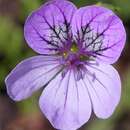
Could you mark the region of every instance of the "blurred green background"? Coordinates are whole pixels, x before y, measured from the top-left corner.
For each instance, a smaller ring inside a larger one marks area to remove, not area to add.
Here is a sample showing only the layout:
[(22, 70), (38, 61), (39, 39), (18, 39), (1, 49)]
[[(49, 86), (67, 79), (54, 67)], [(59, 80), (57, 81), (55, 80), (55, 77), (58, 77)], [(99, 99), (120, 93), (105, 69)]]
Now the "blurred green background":
[[(17, 103), (14, 102), (7, 96), (4, 81), (5, 77), (14, 67), (18, 63), (22, 60), (34, 55), (36, 55), (27, 45), (24, 39), (23, 33), (23, 29), (24, 23), (27, 17), (33, 10), (37, 8), (46, 1), (40, 0), (0, 0), (0, 130), (54, 130), (46, 119), (42, 115), (38, 106), (38, 98), (40, 94), (40, 91), (35, 94), (30, 98), (28, 100)], [(118, 62), (114, 65), (120, 73), (122, 81), (122, 96), (121, 101), (118, 107), (112, 117), (106, 120), (97, 119), (93, 114), (88, 123), (81, 128), (81, 130), (130, 130), (130, 93), (129, 95), (130, 89), (130, 50), (130, 38), (129, 40), (130, 34), (130, 0), (70, 0), (73, 2), (79, 7), (84, 6), (91, 4), (97, 4), (108, 7), (114, 11), (120, 16), (124, 23), (127, 33), (127, 40), (125, 48)]]

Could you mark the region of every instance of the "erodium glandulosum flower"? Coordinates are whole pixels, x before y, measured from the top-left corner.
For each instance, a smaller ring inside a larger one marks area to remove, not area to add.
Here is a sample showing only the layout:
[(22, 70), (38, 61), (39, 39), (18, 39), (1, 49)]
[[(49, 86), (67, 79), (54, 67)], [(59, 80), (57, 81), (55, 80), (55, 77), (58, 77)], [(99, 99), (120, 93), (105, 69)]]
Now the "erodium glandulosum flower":
[(20, 101), (29, 97), (34, 92), (40, 88), (46, 86), (40, 98), (39, 104), (42, 111), (54, 127), (61, 130), (76, 130), (88, 121), (93, 110), (96, 116), (104, 119), (110, 117), (114, 111), (119, 102), (121, 93), (121, 82), (118, 73), (111, 65), (118, 60), (126, 40), (126, 33), (121, 20), (111, 10), (96, 5), (88, 6), (77, 9), (74, 4), (66, 0), (53, 0), (46, 3), (36, 10), (27, 18), (24, 29), (24, 35), (28, 45), (40, 55), (25, 60), (18, 64), (8, 76), (5, 81), (6, 83), (8, 95), (15, 101)]

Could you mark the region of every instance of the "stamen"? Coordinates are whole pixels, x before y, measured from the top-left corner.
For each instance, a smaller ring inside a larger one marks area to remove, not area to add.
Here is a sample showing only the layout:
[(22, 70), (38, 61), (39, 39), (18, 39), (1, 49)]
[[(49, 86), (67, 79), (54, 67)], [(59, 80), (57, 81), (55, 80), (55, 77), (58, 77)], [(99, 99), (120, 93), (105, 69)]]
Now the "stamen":
[(67, 58), (68, 55), (67, 52), (64, 52), (63, 55), (64, 58)]
[(80, 55), (80, 60), (82, 61), (86, 61), (90, 59), (90, 57), (85, 55)]
[(64, 52), (63, 55), (64, 56), (68, 55)]
[(70, 48), (71, 52), (76, 53), (78, 50), (78, 48), (76, 44), (74, 43), (73, 42), (71, 49)]

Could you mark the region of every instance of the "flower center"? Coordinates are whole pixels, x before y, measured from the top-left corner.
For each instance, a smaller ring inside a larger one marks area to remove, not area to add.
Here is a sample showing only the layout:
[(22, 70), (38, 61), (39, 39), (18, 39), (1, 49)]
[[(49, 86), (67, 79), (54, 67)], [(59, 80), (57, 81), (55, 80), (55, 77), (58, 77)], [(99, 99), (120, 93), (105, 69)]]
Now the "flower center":
[[(86, 61), (90, 59), (90, 56), (82, 53), (79, 51), (79, 48), (76, 43), (73, 43), (71, 47), (68, 51), (66, 51), (63, 54), (64, 59), (66, 59), (71, 61), (70, 57), (73, 59), (73, 58), (76, 58), (77, 59), (77, 61), (81, 61), (81, 62)], [(72, 58), (72, 57), (74, 57)]]
[(66, 67), (66, 64), (68, 66), (79, 67), (80, 64), (83, 64), (81, 65), (85, 64), (86, 61), (90, 60), (90, 56), (82, 53), (80, 50), (80, 49), (76, 43), (73, 43), (69, 50), (68, 51), (64, 51), (62, 54), (64, 63), (63, 61), (63, 63)]
[(71, 55), (78, 55), (79, 48), (78, 47), (76, 44), (77, 43), (73, 43), (71, 47), (68, 51), (63, 52), (63, 56), (65, 59), (69, 57)]
[(70, 48), (66, 51), (63, 52), (62, 55), (63, 56), (62, 63), (64, 66), (65, 67), (63, 72), (62, 75), (64, 76), (69, 68), (73, 69), (75, 72), (76, 79), (79, 80), (84, 77), (84, 76), (86, 72), (86, 67), (85, 67), (88, 60), (90, 60), (90, 56), (83, 53), (82, 53), (80, 49), (76, 43), (73, 43)]

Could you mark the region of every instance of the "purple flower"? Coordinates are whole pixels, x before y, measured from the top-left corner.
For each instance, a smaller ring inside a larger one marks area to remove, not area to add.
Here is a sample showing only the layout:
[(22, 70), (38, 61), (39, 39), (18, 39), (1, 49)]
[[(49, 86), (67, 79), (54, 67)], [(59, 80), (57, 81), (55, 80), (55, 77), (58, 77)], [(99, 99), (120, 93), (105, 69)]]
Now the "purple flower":
[(32, 93), (44, 86), (47, 86), (41, 95), (39, 103), (42, 111), (54, 127), (61, 130), (74, 130), (79, 128), (86, 122), (88, 121), (93, 110), (96, 116), (104, 119), (110, 117), (114, 111), (119, 102), (121, 93), (121, 82), (117, 71), (110, 65), (117, 61), (125, 44), (126, 38), (126, 33), (121, 20), (110, 10), (106, 8), (94, 5), (84, 7), (77, 9), (74, 4), (66, 0), (53, 0), (48, 2), (32, 13), (27, 19), (24, 29), (25, 38), (29, 46), (38, 53), (41, 54), (23, 61), (19, 64), (16, 67), (7, 77), (5, 81), (6, 83), (8, 95), (15, 101), (20, 101), (27, 98), (32, 95)]

